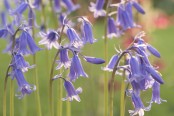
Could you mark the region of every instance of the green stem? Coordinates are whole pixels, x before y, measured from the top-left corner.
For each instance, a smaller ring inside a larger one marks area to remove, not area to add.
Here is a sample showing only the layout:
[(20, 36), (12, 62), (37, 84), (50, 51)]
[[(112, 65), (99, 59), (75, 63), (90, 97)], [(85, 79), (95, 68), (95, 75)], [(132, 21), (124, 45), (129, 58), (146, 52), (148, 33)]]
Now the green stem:
[(10, 82), (10, 116), (14, 116), (14, 83), (12, 79)]
[[(39, 88), (38, 77), (37, 68), (38, 67), (34, 68), (34, 73), (35, 77), (34, 75), (34, 81), (38, 89), (37, 89), (35, 93), (35, 97), (37, 105), (37, 110), (38, 116), (42, 116), (41, 107), (40, 99), (39, 92)], [(33, 58), (33, 64), (36, 64), (36, 56), (34, 53)], [(33, 39), (35, 39), (35, 31), (33, 27), (32, 29), (33, 35)], [(34, 26), (34, 21), (32, 25)]]
[[(104, 42), (104, 57), (106, 64), (108, 61), (108, 43), (107, 38), (108, 40), (107, 35), (107, 23), (109, 10), (108, 12), (109, 5), (112, 3), (112, 0), (109, 0), (107, 5), (106, 8), (106, 12), (107, 12), (105, 20), (105, 27)], [(104, 74), (105, 78), (104, 79), (104, 116), (108, 116), (108, 72), (105, 71)]]
[(111, 81), (110, 94), (110, 116), (113, 116), (113, 107), (114, 93), (114, 80), (115, 74), (117, 70), (117, 68), (121, 59), (127, 52), (122, 52), (117, 61), (114, 67), (112, 74)]
[(63, 86), (62, 88), (63, 84), (61, 78), (58, 82), (58, 101), (57, 105), (58, 109), (57, 110), (57, 114), (58, 116), (62, 116), (62, 105), (63, 103), (61, 99), (62, 99), (63, 95)]
[[(121, 84), (121, 89), (120, 102), (120, 116), (125, 116), (125, 87), (126, 89), (125, 79), (126, 73), (125, 75), (126, 71), (124, 69), (123, 71), (123, 76)], [(125, 55), (124, 62), (126, 62), (126, 57)]]
[(66, 114), (67, 112), (66, 116), (71, 116), (71, 103), (72, 102), (66, 101)]
[[(53, 79), (52, 81), (54, 70), (54, 66), (56, 62), (56, 60), (60, 51), (59, 52), (59, 48), (55, 56), (51, 66), (50, 76), (49, 85), (49, 97), (50, 111), (50, 116), (54, 116), (53, 100)], [(63, 32), (65, 25), (63, 25), (60, 35), (60, 37), (58, 41), (60, 44), (61, 42), (61, 37), (62, 39)]]
[(6, 72), (6, 76), (4, 82), (4, 89), (3, 102), (3, 116), (6, 116), (6, 104), (7, 90), (7, 83), (8, 77), (8, 73), (10, 69), (10, 67), (9, 65)]
[[(11, 67), (10, 64), (12, 63), (13, 55), (12, 56), (12, 57), (9, 65), (6, 72), (4, 83), (4, 88), (3, 103), (3, 116), (6, 116), (6, 105), (7, 107), (6, 103), (7, 91), (7, 82), (9, 74), (9, 71)], [(10, 87), (11, 91), (10, 92), (11, 96), (10, 96), (10, 115), (14, 116), (12, 115), (14, 115), (14, 99), (12, 98), (11, 97), (13, 97), (14, 93), (13, 83), (11, 81)], [(13, 36), (12, 37), (12, 42), (13, 40), (11, 53), (13, 54), (13, 51), (15, 44), (15, 37), (17, 33), (20, 29), (20, 25), (16, 30)]]

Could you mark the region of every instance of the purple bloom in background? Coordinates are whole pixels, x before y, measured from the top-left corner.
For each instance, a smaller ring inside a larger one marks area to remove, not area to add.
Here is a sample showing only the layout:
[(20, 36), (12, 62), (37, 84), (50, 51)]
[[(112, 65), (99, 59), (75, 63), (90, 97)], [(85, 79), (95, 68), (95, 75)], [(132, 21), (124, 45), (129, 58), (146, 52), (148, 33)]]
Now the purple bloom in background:
[(10, 5), (8, 1), (9, 0), (4, 0), (4, 5), (8, 12), (10, 9)]
[(86, 61), (93, 64), (101, 64), (105, 63), (105, 60), (101, 59), (102, 58), (97, 58), (88, 56), (84, 56), (85, 61)]
[(131, 2), (134, 7), (139, 13), (144, 14), (145, 14), (145, 11), (144, 10), (139, 3), (138, 3), (134, 0), (131, 1)]
[(117, 21), (117, 25), (121, 26), (123, 30), (125, 30), (136, 27), (140, 27), (139, 26), (135, 24), (134, 19), (133, 21), (132, 6), (134, 6), (137, 10), (137, 11), (143, 14), (146, 13), (142, 11), (144, 11), (137, 2), (133, 1), (130, 1), (124, 4), (122, 4), (120, 3), (118, 7), (118, 12)]
[(115, 24), (115, 22), (114, 18), (110, 17), (108, 17), (107, 24), (108, 28), (107, 26), (107, 36), (108, 38), (119, 37), (121, 33), (119, 31)]
[(73, 0), (62, 0), (66, 7), (68, 11), (68, 13), (70, 13), (78, 9), (79, 7), (80, 9), (80, 5), (76, 4), (78, 5), (73, 5), (75, 4), (71, 1)]
[(56, 12), (60, 12), (61, 10), (60, 0), (54, 0), (54, 9)]
[(160, 84), (159, 83), (155, 81), (152, 88), (152, 96), (151, 103), (154, 103), (161, 104), (161, 102), (168, 102), (166, 100), (162, 100), (160, 97)]
[(104, 10), (103, 9), (103, 5), (104, 7), (105, 0), (97, 0), (96, 3), (91, 2), (91, 4), (90, 2), (91, 6), (89, 8), (90, 11), (94, 13), (94, 17), (96, 18), (100, 16), (105, 16), (106, 15), (106, 11)]
[(74, 46), (76, 48), (82, 47), (83, 46), (83, 42), (82, 41), (76, 32), (73, 28), (68, 28), (67, 31), (67, 33), (66, 33), (70, 42), (70, 45)]
[(41, 0), (35, 0), (33, 4), (32, 4), (34, 8), (35, 8), (39, 9), (41, 5)]
[(149, 111), (151, 107), (152, 106), (144, 107), (144, 106), (142, 101), (140, 97), (141, 96), (137, 94), (136, 95), (133, 91), (131, 96), (132, 100), (135, 110), (129, 110), (130, 115), (133, 116), (138, 114), (140, 116), (144, 116), (144, 111)]
[(29, 5), (27, 2), (22, 2), (16, 9), (11, 11), (11, 14), (14, 15), (21, 16), (24, 11), (26, 10)]
[(79, 76), (88, 77), (88, 76), (85, 72), (83, 68), (80, 60), (78, 56), (74, 54), (73, 58), (72, 59), (70, 69), (69, 76), (71, 81), (75, 81)]
[(40, 32), (40, 34), (43, 39), (40, 41), (39, 40), (39, 45), (41, 45), (45, 44), (48, 49), (52, 49), (52, 47), (56, 48), (57, 50), (59, 47), (59, 45), (57, 41), (59, 38), (59, 34), (55, 31), (49, 31), (48, 33)]
[(28, 62), (26, 62), (21, 54), (16, 54), (13, 56), (13, 60), (11, 65), (15, 67), (17, 68), (15, 69), (19, 69), (23, 71), (21, 72), (25, 72), (29, 70), (27, 69), (30, 69), (34, 67), (34, 65), (30, 66)]
[(35, 22), (35, 16), (34, 11), (30, 8), (29, 7), (28, 20), (28, 26), (33, 27)]
[(18, 85), (18, 92), (20, 92), (20, 94), (16, 94), (16, 95), (19, 99), (23, 98), (26, 94), (30, 94), (34, 91), (36, 90), (36, 86), (32, 85), (31, 85), (26, 81), (22, 72), (20, 69), (15, 69), (14, 67), (13, 71), (13, 75), (17, 81)]
[(56, 68), (57, 70), (61, 68), (63, 65), (65, 69), (69, 68), (71, 64), (71, 62), (68, 56), (68, 50), (66, 48), (62, 48), (61, 50), (60, 48), (59, 58), (58, 62), (57, 60), (58, 66)]
[(83, 20), (82, 30), (84, 38), (84, 40), (83, 40), (85, 44), (87, 43), (94, 44), (92, 43), (96, 42), (96, 40), (93, 36), (92, 28), (92, 24), (86, 19)]
[(78, 94), (80, 94), (82, 92), (82, 88), (80, 86), (79, 88), (75, 90), (74, 86), (73, 85), (70, 81), (64, 80), (64, 86), (67, 92), (67, 96), (61, 100), (65, 101), (66, 100), (73, 101), (73, 99), (74, 99), (79, 102), (80, 102), (80, 98)]
[(5, 12), (1, 12), (0, 16), (1, 14), (1, 25), (4, 27), (6, 27), (7, 24), (6, 19), (7, 21)]

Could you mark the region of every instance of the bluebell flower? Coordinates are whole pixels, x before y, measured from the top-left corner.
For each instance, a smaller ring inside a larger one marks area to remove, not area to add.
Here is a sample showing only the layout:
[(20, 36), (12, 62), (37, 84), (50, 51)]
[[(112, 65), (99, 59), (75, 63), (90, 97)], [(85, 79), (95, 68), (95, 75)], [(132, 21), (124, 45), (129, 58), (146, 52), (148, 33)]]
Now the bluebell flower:
[(1, 25), (2, 27), (6, 27), (7, 24), (6, 19), (7, 21), (5, 12), (1, 12), (0, 16), (1, 14)]
[(86, 19), (84, 17), (83, 22), (82, 28), (83, 36), (84, 36), (83, 40), (85, 44), (87, 43), (94, 44), (92, 43), (96, 42), (96, 40), (93, 36), (92, 28), (92, 24)]
[(11, 8), (8, 0), (4, 0), (4, 5), (8, 12)]
[[(31, 85), (26, 81), (22, 72), (20, 69), (15, 69), (14, 67), (13, 71), (13, 75), (17, 81), (18, 85), (18, 90), (16, 95), (19, 99), (23, 98), (26, 94), (30, 94), (34, 91), (36, 90), (36, 86), (35, 85)], [(20, 94), (17, 93), (21, 92), (20, 93)]]
[(26, 10), (29, 5), (27, 2), (22, 2), (16, 9), (11, 11), (11, 14), (14, 15), (21, 16), (24, 11)]
[(101, 64), (105, 63), (105, 60), (101, 59), (102, 58), (97, 58), (88, 56), (84, 56), (85, 61), (86, 61), (93, 64)]
[(103, 70), (112, 71), (119, 57), (118, 53), (117, 55), (113, 55), (110, 60), (106, 67), (103, 68)]
[(133, 116), (138, 114), (140, 116), (144, 116), (144, 111), (149, 111), (151, 107), (152, 106), (144, 107), (144, 105), (140, 97), (141, 96), (137, 94), (136, 95), (133, 91), (131, 96), (132, 100), (135, 110), (129, 110), (130, 115)]
[(59, 47), (59, 45), (57, 41), (59, 39), (59, 35), (56, 31), (52, 30), (52, 31), (47, 32), (49, 33), (40, 32), (40, 34), (43, 39), (40, 41), (39, 40), (39, 45), (41, 45), (45, 44), (48, 49), (52, 49), (52, 47), (56, 48), (57, 50)]
[(94, 12), (94, 17), (96, 18), (100, 16), (105, 16), (106, 14), (106, 12), (103, 8), (105, 1), (106, 0), (97, 0), (96, 3), (91, 2), (90, 4), (91, 6), (89, 8), (90, 11), (93, 12)]
[(75, 5), (74, 4), (72, 1), (73, 0), (62, 0), (66, 7), (68, 11), (68, 13), (70, 13), (78, 9), (79, 7), (80, 9), (80, 5), (79, 4)]
[(71, 81), (75, 81), (79, 76), (88, 77), (88, 76), (85, 72), (83, 68), (80, 60), (78, 56), (74, 54), (73, 58), (72, 59), (70, 69), (69, 76)]
[(161, 102), (166, 102), (166, 100), (161, 99), (160, 96), (160, 84), (159, 83), (155, 81), (152, 88), (152, 96), (151, 103), (154, 103), (161, 104)]
[[(130, 78), (136, 81), (137, 82), (141, 81), (144, 77), (141, 73), (140, 70), (140, 66), (139, 62), (135, 56), (131, 56), (130, 61), (130, 66), (132, 74), (131, 76), (133, 76)], [(131, 81), (132, 81), (133, 80), (131, 80)]]
[(60, 0), (54, 0), (54, 9), (56, 12), (60, 12), (61, 10)]
[(160, 54), (157, 49), (154, 48), (154, 47), (149, 44), (147, 46), (148, 51), (155, 56), (159, 58), (160, 58)]
[(33, 4), (32, 3), (33, 8), (40, 9), (41, 4), (41, 0), (35, 0)]
[(161, 84), (165, 83), (164, 82), (164, 81), (161, 76), (159, 72), (158, 71), (154, 69), (155, 68), (151, 66), (147, 66), (146, 69), (146, 70), (153, 78), (155, 80)]
[(0, 32), (0, 38), (6, 38), (8, 34), (8, 30), (6, 29), (1, 29)]
[(71, 61), (68, 56), (68, 50), (66, 48), (62, 48), (60, 49), (59, 50), (59, 60), (57, 61), (58, 65), (56, 68), (56, 69), (60, 69), (63, 65), (65, 69), (69, 68), (71, 64)]
[(83, 46), (83, 42), (82, 41), (76, 32), (73, 28), (68, 28), (66, 33), (70, 42), (70, 45), (74, 46), (76, 48), (82, 47)]
[[(22, 31), (22, 33), (17, 41), (19, 41), (18, 45), (19, 47), (20, 48), (16, 47), (16, 48), (18, 52), (19, 53), (23, 55), (34, 54), (38, 51), (41, 50), (35, 43), (33, 39), (28, 32), (24, 31)], [(27, 49), (28, 46), (30, 50)]]
[(119, 30), (116, 25), (115, 22), (114, 18), (110, 17), (108, 17), (107, 24), (107, 37), (111, 39), (111, 38), (115, 37), (119, 37), (121, 33), (120, 34)]
[(80, 94), (82, 92), (82, 88), (80, 86), (79, 88), (75, 90), (74, 86), (73, 85), (70, 81), (65, 80), (64, 82), (64, 86), (67, 92), (67, 96), (61, 100), (65, 101), (66, 100), (73, 101), (73, 99), (74, 99), (79, 102), (80, 102), (80, 98), (78, 94)]
[(134, 6), (137, 10), (139, 12), (142, 14), (146, 13), (144, 11), (137, 2), (130, 0), (132, 1), (129, 1), (124, 4), (120, 3), (118, 6), (118, 12), (117, 21), (117, 25), (121, 26), (123, 30), (125, 30), (136, 27), (138, 27), (140, 26), (135, 24), (137, 23), (134, 22), (132, 10), (132, 6)]
[(35, 65), (30, 66), (30, 64), (24, 60), (23, 56), (20, 54), (15, 54), (14, 53), (12, 62), (11, 66), (13, 66), (17, 69), (23, 70), (21, 71), (24, 72), (28, 71), (28, 69), (30, 69), (34, 67)]
[(29, 27), (33, 27), (35, 23), (35, 16), (34, 11), (30, 8), (29, 7), (28, 18), (28, 25)]
[(144, 14), (145, 14), (145, 12), (141, 5), (137, 2), (134, 0), (129, 1), (131, 2), (134, 7), (139, 13)]

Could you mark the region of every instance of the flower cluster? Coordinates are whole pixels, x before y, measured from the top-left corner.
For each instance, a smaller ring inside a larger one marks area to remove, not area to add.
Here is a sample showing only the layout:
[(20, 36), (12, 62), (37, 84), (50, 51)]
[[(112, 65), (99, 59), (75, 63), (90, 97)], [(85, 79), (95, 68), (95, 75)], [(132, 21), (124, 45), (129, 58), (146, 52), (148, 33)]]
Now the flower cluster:
[[(127, 90), (127, 95), (131, 96), (134, 106), (135, 110), (129, 110), (129, 112), (132, 116), (133, 115), (139, 114), (139, 116), (143, 116), (144, 115), (144, 111), (146, 111), (150, 110), (151, 104), (152, 103), (156, 103), (160, 104), (162, 101), (166, 101), (160, 98), (160, 85), (164, 83), (163, 78), (162, 80), (161, 74), (157, 71), (157, 67), (154, 67), (150, 62), (148, 58), (151, 54), (159, 58), (160, 57), (160, 53), (152, 46), (144, 41), (142, 38), (145, 34), (144, 32), (141, 32), (137, 34), (137, 35), (134, 39), (134, 41), (130, 47), (125, 50), (120, 52), (112, 57), (109, 63), (104, 69), (105, 70), (111, 71), (115, 69), (113, 68), (116, 68), (116, 74), (118, 73), (120, 74), (121, 69), (126, 71), (127, 77), (126, 82), (132, 86)], [(150, 105), (147, 107), (144, 106), (142, 101), (140, 97), (141, 92), (144, 91), (151, 88), (152, 88), (152, 98), (150, 102), (149, 101)], [(125, 65), (119, 65), (120, 60), (124, 55), (126, 58), (126, 60)]]
[[(32, 38), (30, 30), (31, 22), (34, 22), (30, 20), (28, 24), (22, 23), (21, 25), (22, 16), (24, 12), (28, 7), (29, 9), (29, 18), (33, 19), (33, 15), (32, 10), (28, 2), (22, 1), (14, 10), (12, 9), (11, 8), (7, 0), (4, 0), (4, 4), (7, 10), (7, 12), (5, 11), (1, 13), (2, 25), (2, 29), (0, 29), (0, 38), (5, 38), (8, 42), (8, 44), (4, 52), (8, 52), (11, 54), (12, 58), (11, 62), (10, 63), (9, 68), (11, 68), (10, 77), (11, 75), (12, 79), (16, 79), (18, 86), (18, 90), (16, 95), (19, 99), (23, 98), (26, 94), (29, 94), (36, 90), (36, 86), (30, 84), (25, 80), (24, 75), (23, 73), (28, 71), (28, 69), (34, 68), (35, 65), (30, 66), (30, 64), (29, 63), (25, 61), (24, 56), (29, 55), (37, 53), (36, 52), (41, 50), (36, 44), (34, 41), (34, 39)], [(12, 16), (12, 22), (6, 20), (6, 14), (10, 12), (10, 16)]]
[[(84, 77), (88, 77), (88, 76), (84, 70), (82, 65), (80, 57), (85, 61), (94, 64), (101, 64), (105, 62), (103, 59), (93, 57), (89, 56), (85, 56), (81, 53), (81, 49), (87, 44), (92, 44), (96, 41), (93, 36), (92, 30), (92, 26), (90, 22), (84, 17), (79, 17), (81, 20), (81, 30), (82, 31), (78, 32), (72, 27), (71, 26), (71, 22), (69, 25), (70, 19), (64, 19), (64, 23), (61, 29), (56, 31), (54, 30), (49, 31), (45, 33), (41, 32), (41, 36), (43, 39), (38, 43), (41, 44), (45, 44), (48, 49), (52, 49), (53, 45), (54, 47), (54, 48), (58, 49), (58, 54), (56, 54), (56, 58), (57, 57), (60, 59), (55, 62), (58, 64), (56, 68), (58, 70), (64, 67), (64, 69), (69, 69), (68, 79), (63, 78), (65, 83), (64, 85), (67, 92), (67, 96), (71, 99), (68, 99), (69, 100), (71, 101), (76, 93), (81, 93), (79, 92), (75, 92), (75, 90), (71, 82), (71, 81), (75, 82), (80, 76)], [(63, 33), (65, 34), (68, 39), (63, 42), (61, 42), (62, 37)], [(56, 75), (53, 79), (54, 80), (58, 77), (60, 76)], [(78, 102), (80, 98), (74, 97)], [(71, 59), (70, 57), (71, 55), (68, 54), (72, 54), (72, 57)], [(63, 100), (67, 100), (67, 98), (66, 99)]]
[[(107, 13), (107, 31), (107, 37), (109, 38), (118, 37), (123, 34), (124, 30), (125, 31), (130, 28), (141, 27), (135, 23), (133, 17), (133, 13), (132, 8), (134, 7), (139, 13), (144, 14), (145, 14), (145, 12), (144, 10), (138, 2), (134, 0), (123, 0), (119, 3), (115, 4), (110, 4), (109, 8), (110, 7), (117, 7), (117, 12), (114, 11), (112, 12)], [(106, 0), (97, 0), (96, 3), (97, 4), (91, 3), (91, 7), (89, 7), (89, 10), (93, 12), (94, 12), (94, 17), (97, 18), (99, 16), (106, 16), (106, 12), (103, 8), (105, 1)], [(115, 14), (117, 14), (117, 18), (116, 20), (111, 16)]]

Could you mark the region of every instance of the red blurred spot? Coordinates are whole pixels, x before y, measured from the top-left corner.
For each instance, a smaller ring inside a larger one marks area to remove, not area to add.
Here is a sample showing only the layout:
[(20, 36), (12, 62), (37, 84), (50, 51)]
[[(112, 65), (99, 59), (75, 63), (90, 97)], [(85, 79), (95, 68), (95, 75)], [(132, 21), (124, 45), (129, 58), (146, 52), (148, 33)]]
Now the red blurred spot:
[(157, 18), (154, 19), (154, 23), (156, 27), (156, 28), (160, 29), (164, 29), (168, 27), (170, 23), (170, 22), (169, 18), (165, 15), (164, 14), (160, 14)]

